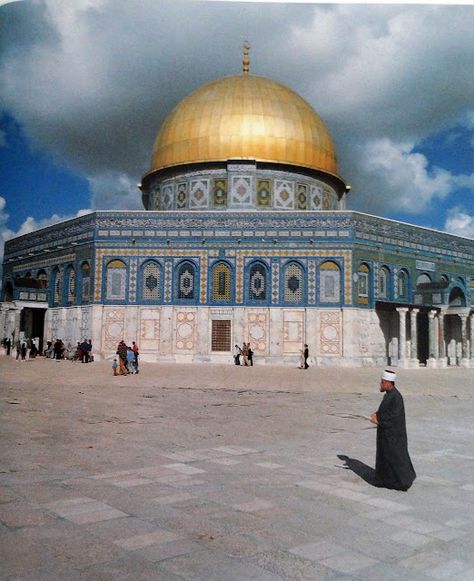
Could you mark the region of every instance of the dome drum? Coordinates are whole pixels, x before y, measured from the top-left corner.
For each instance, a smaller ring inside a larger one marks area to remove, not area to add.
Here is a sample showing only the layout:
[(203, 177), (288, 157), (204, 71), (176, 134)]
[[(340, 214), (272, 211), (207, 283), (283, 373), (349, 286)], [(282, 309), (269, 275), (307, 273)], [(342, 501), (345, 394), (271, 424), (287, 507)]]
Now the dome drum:
[(302, 172), (298, 168), (277, 164), (263, 163), (247, 160), (231, 160), (227, 164), (217, 163), (187, 165), (153, 172), (144, 177), (142, 189), (144, 207), (148, 210), (174, 211), (179, 210), (233, 210), (244, 211), (305, 210), (310, 211), (342, 209), (341, 197), (344, 190), (340, 179), (329, 180), (327, 174), (309, 170)]

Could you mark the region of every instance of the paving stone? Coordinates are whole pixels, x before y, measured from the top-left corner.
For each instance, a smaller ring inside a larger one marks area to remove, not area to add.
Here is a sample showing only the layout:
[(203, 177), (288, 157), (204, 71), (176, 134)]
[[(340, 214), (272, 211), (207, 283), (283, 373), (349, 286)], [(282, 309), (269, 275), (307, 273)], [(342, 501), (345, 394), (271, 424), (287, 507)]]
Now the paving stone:
[(354, 553), (350, 551), (347, 551), (342, 554), (336, 555), (320, 561), (321, 564), (342, 573), (349, 574), (369, 567), (378, 566), (380, 562), (360, 554)]
[(400, 531), (390, 536), (390, 538), (396, 542), (407, 545), (411, 547), (420, 547), (425, 545), (433, 541), (433, 539), (424, 535), (423, 535), (409, 531)]
[(204, 470), (200, 469), (180, 463), (175, 463), (177, 464), (169, 464), (165, 466), (165, 467), (186, 475), (191, 475), (203, 473), (205, 472)]
[(472, 563), (469, 563), (457, 560), (450, 560), (433, 568), (428, 569), (426, 573), (435, 579), (445, 580), (460, 579), (468, 581), (469, 577), (466, 577), (467, 571), (472, 570)]
[(126, 549), (133, 550), (156, 544), (165, 543), (179, 539), (179, 536), (171, 532), (163, 530), (156, 530), (152, 532), (121, 539), (114, 541), (116, 545)]
[(240, 511), (249, 512), (253, 512), (268, 509), (273, 507), (272, 503), (265, 500), (256, 498), (248, 502), (236, 505), (235, 504), (233, 508)]

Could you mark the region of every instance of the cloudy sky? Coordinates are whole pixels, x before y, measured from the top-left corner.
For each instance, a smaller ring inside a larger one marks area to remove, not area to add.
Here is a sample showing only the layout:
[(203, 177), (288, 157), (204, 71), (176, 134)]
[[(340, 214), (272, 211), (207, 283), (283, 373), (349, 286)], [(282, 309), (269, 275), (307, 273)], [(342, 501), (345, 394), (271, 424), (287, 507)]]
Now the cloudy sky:
[(199, 86), (218, 77), (241, 73), (242, 43), (246, 38), (251, 44), (251, 72), (282, 82), (301, 94), (324, 119), (335, 141), (341, 176), (352, 185), (351, 208), (474, 238), (474, 6), (261, 3), (187, 0), (25, 0), (10, 3), (0, 0), (0, 240), (94, 209), (139, 209), (141, 200), (136, 185), (149, 167), (153, 141), (164, 118), (177, 102)]

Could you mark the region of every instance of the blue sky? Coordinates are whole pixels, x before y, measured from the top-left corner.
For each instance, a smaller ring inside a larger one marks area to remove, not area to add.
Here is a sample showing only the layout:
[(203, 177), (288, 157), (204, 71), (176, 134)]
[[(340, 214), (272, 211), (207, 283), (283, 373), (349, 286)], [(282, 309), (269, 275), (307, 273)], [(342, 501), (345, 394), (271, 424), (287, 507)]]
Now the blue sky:
[(136, 185), (148, 168), (154, 139), (166, 114), (189, 92), (214, 78), (240, 72), (242, 40), (251, 42), (251, 71), (286, 84), (303, 96), (324, 119), (335, 141), (341, 176), (352, 185), (350, 208), (474, 238), (474, 58), (474, 6), (351, 5), (269, 4), (264, 9), (255, 3), (201, 2), (190, 0), (147, 0), (118, 3), (107, 0), (42, 0), (24, 1), (0, 6), (0, 240), (94, 209), (140, 209), (140, 195)]

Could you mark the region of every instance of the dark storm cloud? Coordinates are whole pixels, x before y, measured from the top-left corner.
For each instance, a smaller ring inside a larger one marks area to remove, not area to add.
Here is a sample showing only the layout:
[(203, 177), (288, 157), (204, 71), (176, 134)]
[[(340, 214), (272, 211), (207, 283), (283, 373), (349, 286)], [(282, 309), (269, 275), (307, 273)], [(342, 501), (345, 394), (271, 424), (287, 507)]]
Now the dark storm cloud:
[[(454, 126), (471, 111), (474, 88), (474, 62), (472, 58), (474, 7), (392, 6), (332, 6), (199, 2), (190, 0), (114, 2), (110, 0), (45, 0), (31, 3), (22, 2), (0, 7), (0, 16), (4, 32), (0, 71), (5, 106), (22, 124), (36, 146), (47, 148), (87, 175), (94, 191), (94, 207), (138, 207), (139, 199), (136, 184), (148, 167), (154, 138), (165, 116), (186, 94), (214, 78), (241, 72), (243, 39), (251, 41), (251, 71), (285, 83), (306, 98), (324, 118), (336, 142), (342, 175), (354, 185), (355, 205), (370, 211), (391, 208), (395, 193), (410, 191), (400, 202), (413, 212), (422, 211), (433, 199), (447, 197), (456, 185), (455, 177), (442, 170), (432, 170), (424, 157), (413, 153), (414, 145), (429, 134)], [(418, 201), (410, 205), (410, 196)]]

